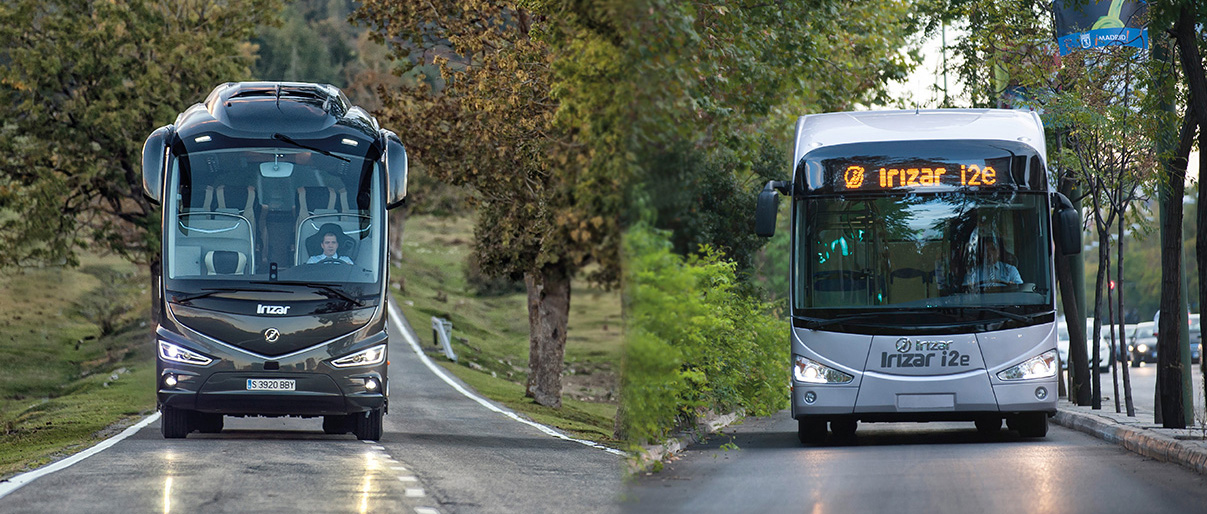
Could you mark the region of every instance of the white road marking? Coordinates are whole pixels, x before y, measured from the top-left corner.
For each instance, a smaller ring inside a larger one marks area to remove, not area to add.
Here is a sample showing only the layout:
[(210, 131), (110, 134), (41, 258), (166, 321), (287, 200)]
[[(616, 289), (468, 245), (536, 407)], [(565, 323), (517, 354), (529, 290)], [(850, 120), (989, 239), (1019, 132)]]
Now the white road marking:
[(594, 442), (571, 437), (551, 427), (522, 418), (517, 414), (509, 410), (496, 405), (488, 400), (466, 389), (448, 375), (447, 371), (432, 361), (422, 350), (414, 336), (401, 320), (402, 315), (394, 302), (390, 301), (388, 310), (391, 320), (426, 366), (436, 375), (463, 395), (491, 410), (504, 415), (518, 422), (531, 426), (548, 435), (561, 439), (578, 443), (605, 451), (616, 455), (625, 456), (625, 452)]
[(402, 472), (406, 472), (407, 468), (400, 466), (392, 466), (391, 469), (395, 471)]
[(400, 481), (405, 482), (416, 482), (418, 481), (417, 477), (413, 476), (402, 476), (398, 477)]
[(425, 507), (417, 507), (414, 509), (416, 514), (439, 514), (439, 511), (433, 508)]
[(421, 497), (425, 496), (425, 491), (421, 488), (406, 488), (405, 491), (405, 497)]
[(103, 441), (95, 446), (64, 459), (38, 469), (15, 476), (0, 484), (0, 499), (7, 495), (38, 478), (71, 466), (114, 445), (137, 432), (160, 418), (160, 413), (156, 412), (137, 423), (127, 428), (117, 435)]

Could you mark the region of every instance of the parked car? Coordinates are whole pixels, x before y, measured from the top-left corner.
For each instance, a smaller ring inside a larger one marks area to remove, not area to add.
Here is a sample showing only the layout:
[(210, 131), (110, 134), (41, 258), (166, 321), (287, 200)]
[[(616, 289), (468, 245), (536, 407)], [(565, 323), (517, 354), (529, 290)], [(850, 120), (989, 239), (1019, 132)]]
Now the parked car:
[[(1058, 321), (1057, 326), (1058, 338), (1057, 343), (1058, 351), (1062, 369), (1068, 369), (1068, 359), (1069, 337), (1066, 323), (1062, 317)], [(1105, 326), (1102, 335), (1101, 333), (1098, 342), (1100, 360), (1099, 367), (1099, 372), (1104, 372), (1109, 371), (1110, 366), (1114, 359), (1111, 353), (1109, 341), (1109, 336), (1106, 338), (1101, 337), (1105, 333)], [(1086, 331), (1087, 347), (1087, 358), (1092, 364), (1093, 356), (1093, 348), (1089, 342), (1093, 334), (1094, 318), (1087, 318), (1087, 327)]]

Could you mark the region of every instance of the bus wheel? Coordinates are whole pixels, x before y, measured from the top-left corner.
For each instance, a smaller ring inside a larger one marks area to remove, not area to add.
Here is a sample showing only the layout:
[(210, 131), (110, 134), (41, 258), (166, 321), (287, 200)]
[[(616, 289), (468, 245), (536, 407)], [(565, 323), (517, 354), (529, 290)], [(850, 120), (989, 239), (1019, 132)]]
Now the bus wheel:
[(361, 440), (380, 440), (382, 433), (382, 428), (383, 422), (381, 409), (375, 409), (364, 413), (354, 414), (355, 424), (353, 430), (354, 435)]
[(1043, 412), (1021, 413), (1017, 415), (1016, 426), (1020, 436), (1027, 438), (1037, 438), (1046, 436), (1048, 425), (1047, 414)]
[(352, 420), (350, 416), (342, 415), (328, 415), (323, 417), (322, 427), (325, 434), (339, 435), (348, 433), (352, 431)]
[(222, 414), (199, 413), (195, 413), (195, 423), (198, 431), (202, 433), (220, 433), (224, 425), (224, 419)]
[(192, 421), (192, 411), (179, 409), (165, 406), (161, 408), (161, 432), (164, 438), (184, 438), (193, 430)]
[(992, 433), (1000, 430), (1002, 423), (1002, 418), (995, 416), (986, 416), (975, 419), (975, 425), (977, 430), (982, 433)]
[(825, 442), (827, 431), (826, 423), (824, 420), (806, 419), (798, 419), (798, 438), (802, 444), (816, 444)]
[(849, 439), (854, 438), (858, 423), (857, 419), (851, 418), (841, 417), (830, 420), (830, 429), (836, 438), (845, 439)]

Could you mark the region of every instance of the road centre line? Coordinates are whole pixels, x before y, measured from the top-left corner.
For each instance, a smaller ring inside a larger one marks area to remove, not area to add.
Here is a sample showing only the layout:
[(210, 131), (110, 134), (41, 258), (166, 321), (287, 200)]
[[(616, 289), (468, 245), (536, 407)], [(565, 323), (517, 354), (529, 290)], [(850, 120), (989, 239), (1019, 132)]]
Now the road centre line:
[(0, 483), (0, 499), (36, 479), (71, 466), (114, 445), (137, 432), (160, 418), (160, 414), (158, 411), (133, 425), (127, 428), (120, 433), (92, 447), (46, 466), (13, 477)]
[(402, 321), (402, 315), (395, 302), (391, 300), (388, 306), (389, 314), (393, 322), (422, 361), (432, 372), (464, 396), (482, 405), (488, 409), (506, 416), (518, 422), (531, 426), (548, 435), (561, 439), (578, 443), (621, 456), (627, 455), (622, 451), (594, 442), (571, 437), (551, 427), (522, 418), (514, 412), (496, 405), (492, 402), (466, 389), (457, 381), (451, 378), (448, 372), (431, 360), (422, 350), (415, 336), (410, 329), (409, 325)]

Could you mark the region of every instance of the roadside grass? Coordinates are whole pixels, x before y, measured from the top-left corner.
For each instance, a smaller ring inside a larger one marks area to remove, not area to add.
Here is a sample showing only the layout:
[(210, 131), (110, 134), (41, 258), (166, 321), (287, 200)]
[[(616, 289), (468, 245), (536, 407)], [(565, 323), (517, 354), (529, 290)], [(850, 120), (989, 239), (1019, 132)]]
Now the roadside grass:
[[(571, 310), (567, 335), (562, 410), (546, 408), (523, 396), (527, 374), (528, 338), (527, 300), (521, 284), (504, 295), (481, 295), (466, 277), (466, 260), (472, 250), (473, 219), (467, 218), (440, 218), (414, 215), (407, 220), (402, 267), (392, 270), (392, 280), (404, 289), (393, 289), (402, 309), (429, 354), (481, 394), (531, 419), (597, 442), (614, 445), (619, 443), (613, 438), (620, 361), (623, 350), (620, 299), (619, 293), (599, 290), (577, 280), (572, 283)], [(459, 362), (449, 362), (438, 349), (430, 328), (433, 315), (453, 322), (453, 347)]]
[[(85, 257), (79, 269), (41, 268), (0, 276), (0, 477), (7, 477), (86, 448), (154, 409), (154, 361), (145, 320), (149, 309), (148, 279), (136, 266), (116, 257)], [(114, 332), (102, 337), (101, 324), (110, 323)]]

